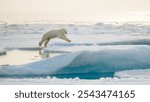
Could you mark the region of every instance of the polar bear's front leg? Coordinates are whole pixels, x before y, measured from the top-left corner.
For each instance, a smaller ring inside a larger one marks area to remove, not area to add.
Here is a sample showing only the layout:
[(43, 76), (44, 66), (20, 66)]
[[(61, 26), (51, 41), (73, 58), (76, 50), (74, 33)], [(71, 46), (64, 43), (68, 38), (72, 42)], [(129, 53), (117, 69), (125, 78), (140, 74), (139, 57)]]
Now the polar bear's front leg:
[(62, 36), (58, 36), (58, 38), (59, 38), (66, 41), (71, 42), (71, 40), (70, 40), (64, 35)]
[(46, 40), (44, 44), (45, 47), (47, 47), (48, 41), (49, 43), (50, 38)]

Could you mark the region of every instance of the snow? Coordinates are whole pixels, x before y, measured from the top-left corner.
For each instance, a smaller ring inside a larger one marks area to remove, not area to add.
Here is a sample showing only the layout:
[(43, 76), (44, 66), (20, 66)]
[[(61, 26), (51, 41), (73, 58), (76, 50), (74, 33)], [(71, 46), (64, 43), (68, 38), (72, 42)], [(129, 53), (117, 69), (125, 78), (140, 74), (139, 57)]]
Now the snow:
[(115, 73), (115, 76), (121, 78), (141, 78), (142, 77), (146, 79), (150, 79), (150, 69), (145, 69), (143, 70), (139, 69), (137, 70), (132, 70), (120, 71)]

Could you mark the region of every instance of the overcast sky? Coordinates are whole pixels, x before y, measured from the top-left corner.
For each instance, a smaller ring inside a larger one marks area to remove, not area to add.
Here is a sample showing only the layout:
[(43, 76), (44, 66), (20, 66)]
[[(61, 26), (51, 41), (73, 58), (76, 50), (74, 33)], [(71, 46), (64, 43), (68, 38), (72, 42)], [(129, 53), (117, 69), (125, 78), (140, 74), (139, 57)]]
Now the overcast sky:
[(149, 12), (150, 10), (150, 0), (0, 0), (0, 12), (1, 14), (6, 13), (17, 13), (15, 12), (22, 13), (53, 13), (60, 14), (58, 13), (71, 14), (98, 14), (108, 12)]

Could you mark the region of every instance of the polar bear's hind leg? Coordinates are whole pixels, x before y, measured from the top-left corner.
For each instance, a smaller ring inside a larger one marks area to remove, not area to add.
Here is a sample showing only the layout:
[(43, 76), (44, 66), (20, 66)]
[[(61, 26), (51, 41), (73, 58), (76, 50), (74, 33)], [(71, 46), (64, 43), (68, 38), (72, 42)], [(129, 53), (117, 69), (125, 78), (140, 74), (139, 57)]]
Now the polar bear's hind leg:
[(49, 43), (50, 38), (46, 40), (44, 44), (45, 47), (47, 47), (48, 41)]
[(43, 42), (47, 40), (46, 37), (46, 35), (44, 34), (40, 42), (39, 41), (39, 45), (40, 47), (43, 43)]
[(44, 41), (41, 40), (39, 43), (39, 46), (41, 46)]

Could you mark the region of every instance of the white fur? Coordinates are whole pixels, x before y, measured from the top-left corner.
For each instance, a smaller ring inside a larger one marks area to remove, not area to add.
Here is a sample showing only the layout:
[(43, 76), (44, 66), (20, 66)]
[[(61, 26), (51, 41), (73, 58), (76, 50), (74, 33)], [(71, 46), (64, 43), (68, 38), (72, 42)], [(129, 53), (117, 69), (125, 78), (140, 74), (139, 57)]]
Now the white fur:
[(44, 41), (45, 43), (44, 42), (45, 47), (46, 47), (49, 41), (50, 40), (54, 38), (59, 38), (69, 42), (70, 42), (72, 41), (68, 39), (65, 34), (67, 34), (67, 33), (66, 29), (58, 29), (56, 30), (52, 30), (45, 33), (42, 38), (40, 42), (39, 41), (39, 46), (41, 46)]

